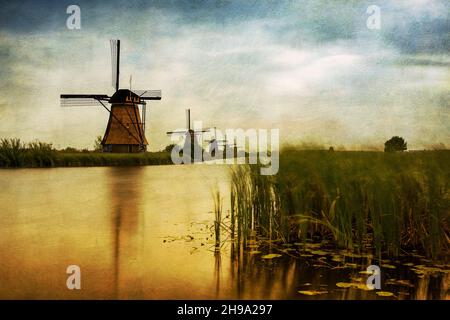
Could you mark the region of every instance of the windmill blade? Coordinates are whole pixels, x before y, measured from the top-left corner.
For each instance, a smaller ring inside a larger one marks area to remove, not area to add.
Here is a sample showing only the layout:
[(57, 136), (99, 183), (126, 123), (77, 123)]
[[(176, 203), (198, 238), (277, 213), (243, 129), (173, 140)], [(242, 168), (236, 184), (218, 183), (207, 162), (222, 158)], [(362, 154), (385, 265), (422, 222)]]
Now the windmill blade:
[(133, 92), (139, 96), (142, 100), (161, 100), (161, 90), (133, 90)]
[(112, 84), (113, 88), (117, 91), (119, 88), (119, 77), (120, 57), (120, 40), (116, 39), (118, 40), (110, 40), (111, 50), (111, 55), (112, 75)]
[(186, 130), (182, 131), (184, 130), (180, 131), (172, 131), (166, 132), (167, 135), (174, 134), (186, 134), (189, 132)]
[(98, 100), (90, 99), (79, 99), (65, 98), (60, 100), (60, 106), (63, 107), (70, 107), (89, 106), (96, 106), (100, 105), (99, 101)]
[(96, 106), (100, 105), (99, 100), (104, 100), (106, 101), (110, 98), (106, 95), (96, 94), (91, 95), (87, 94), (62, 94), (60, 97), (60, 103), (61, 107), (65, 107), (88, 106)]

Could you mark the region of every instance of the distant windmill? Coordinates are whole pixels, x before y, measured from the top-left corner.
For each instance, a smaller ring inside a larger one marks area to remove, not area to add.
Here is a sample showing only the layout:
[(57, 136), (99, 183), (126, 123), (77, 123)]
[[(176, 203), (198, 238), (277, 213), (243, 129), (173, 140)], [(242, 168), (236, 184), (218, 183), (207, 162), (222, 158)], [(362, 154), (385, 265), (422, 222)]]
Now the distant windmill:
[(214, 138), (208, 141), (209, 145), (209, 152), (212, 157), (214, 157), (216, 152), (217, 151), (219, 150), (219, 146), (221, 146), (225, 149), (227, 141), (228, 140), (222, 139), (217, 139), (217, 134), (216, 127), (213, 127), (214, 131)]
[[(110, 114), (109, 119), (105, 133), (101, 143), (103, 147), (103, 152), (140, 152), (145, 151), (148, 144), (145, 134), (146, 104), (146, 100), (161, 100), (161, 90), (135, 90), (131, 91), (131, 77), (130, 80), (130, 89), (119, 89), (120, 57), (120, 40), (111, 40), (112, 84), (116, 92), (111, 97), (103, 94), (61, 94), (61, 106), (77, 106), (98, 105), (99, 102)], [(139, 104), (142, 108), (142, 121), (139, 111)], [(111, 110), (105, 104), (105, 103), (111, 104)]]
[(231, 152), (227, 150), (231, 150), (232, 154), (231, 158), (233, 158), (237, 157), (238, 153), (238, 149), (235, 136), (233, 139), (233, 141), (232, 143), (228, 143), (227, 135), (225, 133), (223, 143), (225, 155), (226, 158), (228, 156), (227, 152)]
[[(195, 148), (194, 146), (203, 152), (203, 148), (198, 143), (196, 136), (205, 132), (209, 131), (209, 129), (199, 130), (193, 130), (191, 127), (190, 113), (190, 109), (186, 109), (186, 128), (185, 130), (175, 131), (171, 131), (167, 132), (168, 135), (177, 134), (183, 135), (185, 136), (185, 140), (183, 150), (185, 150), (189, 153), (188, 155), (192, 159), (194, 159), (195, 154), (194, 153)], [(186, 144), (190, 143), (190, 149), (188, 145)]]

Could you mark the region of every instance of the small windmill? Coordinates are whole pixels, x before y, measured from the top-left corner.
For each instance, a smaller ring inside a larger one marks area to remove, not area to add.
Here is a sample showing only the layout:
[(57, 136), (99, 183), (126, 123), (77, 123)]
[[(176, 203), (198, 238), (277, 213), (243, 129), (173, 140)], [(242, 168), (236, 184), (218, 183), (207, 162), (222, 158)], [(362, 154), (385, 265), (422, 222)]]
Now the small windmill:
[[(120, 40), (111, 40), (112, 84), (116, 92), (111, 96), (103, 94), (61, 94), (61, 106), (77, 106), (102, 105), (110, 114), (106, 130), (101, 143), (104, 152), (140, 152), (145, 151), (148, 144), (145, 134), (146, 106), (148, 100), (161, 100), (161, 90), (136, 90), (120, 89), (119, 85), (120, 63)], [(110, 110), (105, 104), (111, 104)], [(140, 114), (139, 106), (141, 106), (142, 117)]]
[(208, 131), (209, 131), (209, 129), (197, 130), (193, 130), (191, 127), (190, 113), (190, 109), (186, 109), (186, 130), (172, 131), (167, 132), (167, 135), (171, 135), (176, 134), (184, 135), (185, 137), (183, 150), (187, 151), (189, 153), (188, 156), (192, 159), (194, 159), (195, 154), (194, 153), (195, 148), (199, 148), (196, 150), (202, 150), (202, 154), (203, 152), (203, 148), (198, 143), (196, 136)]
[(214, 137), (210, 140), (208, 141), (209, 147), (209, 152), (212, 157), (214, 157), (217, 149), (218, 152), (220, 146), (224, 148), (223, 152), (224, 151), (226, 146), (227, 140), (225, 139), (217, 139), (217, 132), (216, 127), (213, 127), (214, 131)]

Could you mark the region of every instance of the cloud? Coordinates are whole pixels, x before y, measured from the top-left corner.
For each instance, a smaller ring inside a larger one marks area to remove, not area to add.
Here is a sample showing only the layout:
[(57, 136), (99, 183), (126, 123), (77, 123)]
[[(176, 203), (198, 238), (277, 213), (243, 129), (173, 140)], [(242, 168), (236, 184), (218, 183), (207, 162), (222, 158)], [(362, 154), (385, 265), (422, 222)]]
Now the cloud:
[[(193, 119), (203, 120), (206, 126), (255, 128), (280, 128), (281, 138), (289, 142), (315, 138), (325, 143), (349, 147), (381, 143), (392, 135), (404, 135), (412, 147), (419, 147), (438, 140), (449, 145), (449, 56), (442, 46), (445, 30), (436, 19), (445, 19), (446, 15), (440, 11), (441, 1), (405, 3), (382, 2), (382, 30), (374, 33), (365, 27), (366, 2), (281, 2), (270, 6), (260, 1), (254, 2), (218, 1), (202, 5), (191, 1), (146, 3), (131, 1), (125, 5), (115, 2), (110, 5), (81, 3), (83, 22), (81, 31), (69, 31), (60, 26), (60, 18), (45, 22), (33, 29), (7, 19), (5, 28), (0, 37), (0, 55), (5, 66), (0, 72), (0, 116), (4, 119), (0, 135), (48, 140), (60, 145), (89, 146), (105, 128), (108, 115), (102, 109), (93, 107), (65, 109), (59, 107), (59, 93), (111, 93), (109, 38), (122, 38), (121, 87), (129, 87), (129, 76), (133, 77), (132, 87), (138, 89), (163, 89), (163, 100), (149, 104), (148, 138), (152, 150), (160, 149), (170, 142), (164, 132), (184, 126), (184, 108), (191, 108)], [(422, 21), (414, 44), (407, 38), (417, 21)], [(56, 16), (55, 7), (48, 4), (49, 16)], [(18, 12), (34, 9), (25, 2)], [(396, 31), (400, 30), (398, 42), (392, 39)], [(15, 12), (9, 4), (7, 12)], [(433, 21), (427, 30), (426, 21)]]

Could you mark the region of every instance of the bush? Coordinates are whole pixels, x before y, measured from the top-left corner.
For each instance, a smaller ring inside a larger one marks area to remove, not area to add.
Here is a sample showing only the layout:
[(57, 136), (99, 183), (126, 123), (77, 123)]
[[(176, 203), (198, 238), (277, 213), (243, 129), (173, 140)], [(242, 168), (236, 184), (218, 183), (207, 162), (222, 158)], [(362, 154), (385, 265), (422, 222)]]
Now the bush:
[(403, 151), (407, 150), (407, 145), (406, 141), (402, 138), (398, 136), (394, 136), (389, 140), (385, 142), (385, 146), (384, 151), (386, 152), (390, 152)]

